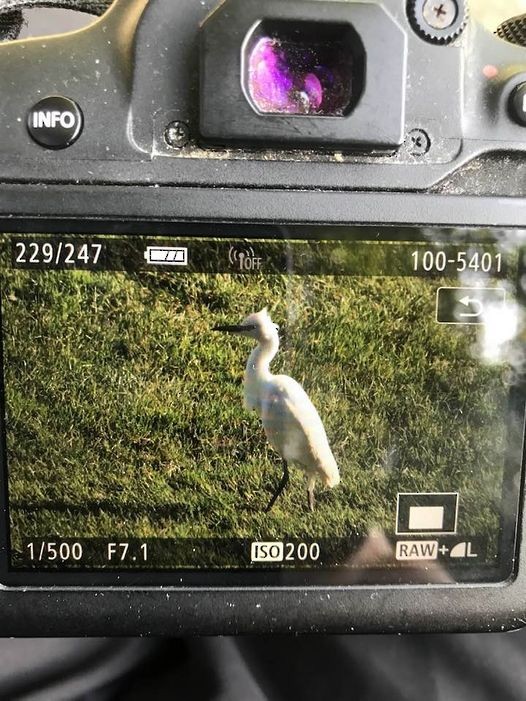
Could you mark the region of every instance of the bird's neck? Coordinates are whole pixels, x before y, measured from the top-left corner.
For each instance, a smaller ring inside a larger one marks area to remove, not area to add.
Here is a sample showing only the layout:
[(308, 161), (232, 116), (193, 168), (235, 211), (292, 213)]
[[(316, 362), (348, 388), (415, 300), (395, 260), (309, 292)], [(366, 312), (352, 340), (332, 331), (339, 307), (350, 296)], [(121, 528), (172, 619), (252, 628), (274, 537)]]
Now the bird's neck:
[(245, 379), (245, 405), (247, 409), (259, 411), (261, 398), (261, 383), (271, 378), (270, 365), (279, 348), (279, 337), (273, 337), (260, 342), (250, 355), (246, 366)]
[(262, 379), (266, 376), (270, 375), (270, 364), (278, 352), (279, 346), (279, 340), (277, 336), (273, 336), (268, 339), (262, 340), (252, 352), (247, 363), (247, 373), (254, 374)]

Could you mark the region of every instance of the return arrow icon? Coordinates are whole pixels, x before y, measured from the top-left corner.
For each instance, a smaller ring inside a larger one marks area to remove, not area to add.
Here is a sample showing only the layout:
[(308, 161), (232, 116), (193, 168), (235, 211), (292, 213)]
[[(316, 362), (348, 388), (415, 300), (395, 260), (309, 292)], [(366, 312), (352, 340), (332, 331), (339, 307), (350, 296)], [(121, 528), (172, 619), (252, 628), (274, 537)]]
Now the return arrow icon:
[(441, 324), (474, 325), (483, 325), (491, 322), (495, 315), (505, 308), (506, 300), (506, 289), (499, 287), (484, 288), (480, 287), (440, 287), (437, 292), (436, 321)]
[(464, 318), (478, 318), (483, 314), (484, 308), (482, 301), (475, 298), (471, 298), (470, 296), (466, 296), (459, 300), (460, 304), (461, 304), (468, 308), (472, 307), (473, 311), (459, 313), (459, 317)]

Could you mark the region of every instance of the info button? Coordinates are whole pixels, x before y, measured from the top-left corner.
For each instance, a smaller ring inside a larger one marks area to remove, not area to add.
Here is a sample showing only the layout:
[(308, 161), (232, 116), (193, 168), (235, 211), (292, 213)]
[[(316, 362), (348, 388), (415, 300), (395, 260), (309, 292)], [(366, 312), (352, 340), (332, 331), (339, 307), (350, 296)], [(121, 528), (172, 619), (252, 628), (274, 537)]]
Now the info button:
[(506, 291), (501, 288), (489, 288), (443, 287), (438, 290), (437, 297), (436, 318), (438, 323), (445, 324), (485, 324), (489, 320), (502, 312), (506, 301)]
[(29, 110), (27, 118), (27, 130), (34, 141), (44, 148), (57, 150), (69, 147), (79, 138), (83, 128), (83, 115), (78, 105), (71, 99), (61, 96), (50, 96), (41, 100)]

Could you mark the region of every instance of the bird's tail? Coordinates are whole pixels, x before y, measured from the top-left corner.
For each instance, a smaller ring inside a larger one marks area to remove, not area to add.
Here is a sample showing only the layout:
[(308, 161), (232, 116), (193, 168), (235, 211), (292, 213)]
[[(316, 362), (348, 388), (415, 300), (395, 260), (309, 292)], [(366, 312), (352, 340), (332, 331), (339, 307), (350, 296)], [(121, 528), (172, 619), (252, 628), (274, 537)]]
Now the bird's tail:
[(338, 467), (335, 460), (331, 455), (332, 459), (329, 464), (325, 463), (323, 467), (323, 481), (325, 485), (330, 488), (336, 487), (340, 482), (340, 475)]

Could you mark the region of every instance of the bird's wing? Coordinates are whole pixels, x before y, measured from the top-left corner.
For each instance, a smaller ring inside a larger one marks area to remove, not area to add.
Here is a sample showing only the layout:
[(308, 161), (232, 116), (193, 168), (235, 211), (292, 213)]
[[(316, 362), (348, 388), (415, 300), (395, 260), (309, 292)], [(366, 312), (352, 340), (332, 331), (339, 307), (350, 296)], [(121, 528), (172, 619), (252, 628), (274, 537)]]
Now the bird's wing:
[(273, 448), (279, 452), (285, 460), (296, 462), (308, 470), (318, 474), (331, 487), (339, 482), (338, 469), (329, 444), (323, 423), (310, 399), (299, 383), (287, 376), (274, 376), (265, 386), (262, 397), (262, 421), (267, 436)]

